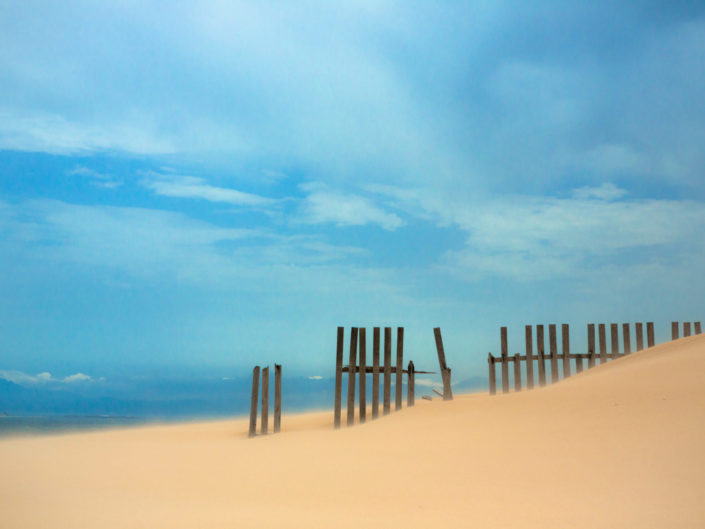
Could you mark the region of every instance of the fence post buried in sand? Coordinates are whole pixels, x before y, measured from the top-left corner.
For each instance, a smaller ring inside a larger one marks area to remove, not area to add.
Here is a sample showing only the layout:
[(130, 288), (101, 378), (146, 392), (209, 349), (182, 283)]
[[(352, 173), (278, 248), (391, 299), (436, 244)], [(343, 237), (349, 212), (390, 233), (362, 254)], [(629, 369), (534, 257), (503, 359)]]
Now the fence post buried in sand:
[(694, 325), (694, 331), (696, 335), (702, 334), (701, 333), (701, 322), (695, 322)]
[(599, 340), (600, 354), (600, 364), (604, 364), (607, 360), (606, 345), (606, 324), (599, 324), (598, 329)]
[(502, 392), (506, 394), (509, 390), (508, 361), (507, 327), (501, 327), (501, 361), (502, 383)]
[(253, 379), (251, 395), (251, 404), (249, 428), (249, 437), (253, 437), (256, 435), (257, 421), (257, 409), (258, 403), (259, 383), (260, 367), (256, 365), (253, 370)]
[(647, 347), (652, 347), (655, 345), (654, 328), (654, 323), (652, 322), (647, 322)]
[(261, 420), (261, 434), (268, 434), (268, 415), (269, 407), (268, 403), (269, 393), (269, 367), (262, 368), (262, 397)]
[(352, 326), (351, 330), (350, 345), (349, 360), (348, 383), (347, 417), (347, 425), (350, 426), (354, 424), (355, 409), (355, 373), (357, 349), (358, 332), (358, 328)]
[(378, 417), (379, 409), (379, 378), (380, 356), (380, 327), (373, 327), (373, 369), (372, 392), (372, 418), (374, 419)]
[(678, 322), (672, 322), (671, 324), (671, 328), (672, 340), (675, 340), (679, 338), (679, 329)]
[(557, 349), (557, 339), (556, 324), (549, 324), (549, 341), (551, 364), (551, 382), (554, 383), (559, 380), (558, 370)]
[(443, 400), (452, 400), (453, 398), (451, 386), (451, 370), (447, 367), (440, 327), (436, 327), (434, 330), (434, 336), (442, 379), (444, 387), (443, 390)]
[(413, 361), (410, 361), (408, 365), (407, 374), (407, 407), (412, 407), (415, 403), (415, 370)]
[(337, 334), (336, 359), (335, 386), (334, 422), (334, 428), (339, 428), (341, 423), (341, 410), (342, 388), (342, 366), (343, 358), (344, 336), (344, 327), (337, 327)]
[(280, 432), (281, 426), (281, 372), (282, 366), (275, 363), (274, 367), (275, 385), (274, 421), (273, 429), (274, 433)]
[(491, 353), (488, 353), (489, 378), (489, 391), (490, 395), (496, 395), (496, 374), (494, 358)]
[(515, 392), (520, 392), (522, 388), (521, 375), (521, 371), (520, 356), (517, 352), (514, 356), (514, 386)]
[(588, 353), (590, 356), (588, 362), (588, 368), (591, 368), (595, 366), (595, 331), (595, 325), (591, 323), (587, 325), (588, 347)]
[(643, 323), (639, 322), (638, 321), (635, 325), (636, 343), (636, 350), (639, 351), (643, 350), (643, 344), (644, 346), (643, 337)]
[(619, 325), (614, 323), (610, 325), (611, 339), (611, 358), (614, 359), (618, 358), (619, 352), (618, 326)]
[(395, 411), (401, 410), (402, 406), (403, 363), (404, 327), (397, 327), (397, 343), (396, 366), (395, 389)]
[(569, 324), (562, 324), (562, 342), (563, 364), (563, 377), (567, 378), (571, 376), (570, 357)]
[(358, 332), (359, 362), (360, 367), (359, 376), (359, 422), (363, 424), (366, 420), (366, 328), (360, 328)]
[(684, 337), (688, 337), (691, 336), (691, 323), (689, 322), (684, 322), (683, 325), (683, 335)]
[(533, 348), (532, 325), (525, 325), (525, 337), (526, 359), (526, 364), (527, 382), (526, 380), (527, 389), (529, 390), (533, 389), (534, 384), (533, 363)]
[(624, 323), (622, 327), (623, 333), (623, 343), (624, 351), (623, 351), (625, 355), (631, 354), (631, 350), (630, 327), (630, 323)]
[(538, 357), (539, 379), (539, 384), (542, 388), (546, 383), (545, 362), (545, 350), (544, 329), (544, 325), (537, 325), (536, 329), (537, 331), (537, 351)]
[(384, 327), (384, 378), (383, 401), (383, 414), (386, 415), (390, 413), (391, 382), (391, 327)]

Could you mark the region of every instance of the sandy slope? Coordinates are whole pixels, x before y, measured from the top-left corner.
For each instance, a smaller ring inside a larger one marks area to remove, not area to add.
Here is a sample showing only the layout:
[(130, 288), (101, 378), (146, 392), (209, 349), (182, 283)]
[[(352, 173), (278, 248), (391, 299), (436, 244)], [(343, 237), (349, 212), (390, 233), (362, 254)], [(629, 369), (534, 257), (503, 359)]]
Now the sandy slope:
[(0, 441), (0, 526), (4, 528), (91, 528), (382, 527), (575, 528), (634, 527), (705, 527), (705, 335), (701, 335), (658, 346), (541, 390), (501, 396), (467, 395), (447, 404), (436, 400), (362, 426), (333, 432), (330, 413), (284, 417), (282, 435), (247, 440), (245, 421), (230, 421)]

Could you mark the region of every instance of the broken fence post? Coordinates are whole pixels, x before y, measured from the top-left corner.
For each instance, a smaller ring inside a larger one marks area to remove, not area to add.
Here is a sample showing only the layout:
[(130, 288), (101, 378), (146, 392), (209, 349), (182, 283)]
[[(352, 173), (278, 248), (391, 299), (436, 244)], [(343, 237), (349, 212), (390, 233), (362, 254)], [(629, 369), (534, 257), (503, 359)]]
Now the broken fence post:
[(275, 385), (274, 421), (273, 429), (274, 433), (280, 432), (281, 426), (281, 388), (282, 390), (281, 382), (282, 366), (275, 363), (274, 367)]
[(490, 353), (488, 353), (489, 378), (489, 391), (490, 395), (496, 395), (496, 374), (494, 356)]
[(435, 341), (444, 388), (443, 389), (443, 396), (444, 400), (452, 400), (453, 398), (451, 386), (451, 370), (447, 367), (441, 332), (440, 328), (437, 326), (434, 330), (434, 335)]
[(410, 361), (408, 365), (407, 374), (407, 407), (412, 407), (415, 403), (415, 370), (413, 361)]

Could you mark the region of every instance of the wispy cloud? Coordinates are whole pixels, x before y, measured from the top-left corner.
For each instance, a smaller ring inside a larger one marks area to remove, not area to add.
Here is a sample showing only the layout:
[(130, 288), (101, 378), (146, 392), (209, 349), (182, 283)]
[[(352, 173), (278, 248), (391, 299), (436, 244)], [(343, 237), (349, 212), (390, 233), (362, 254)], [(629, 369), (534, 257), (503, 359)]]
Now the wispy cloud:
[(213, 186), (207, 183), (205, 179), (188, 176), (175, 176), (150, 172), (142, 179), (141, 184), (159, 195), (180, 198), (200, 199), (212, 202), (226, 203), (237, 206), (258, 207), (270, 206), (276, 203), (276, 200), (249, 193), (244, 192), (233, 189)]
[(394, 230), (404, 225), (403, 220), (395, 214), (383, 210), (370, 199), (354, 194), (345, 194), (330, 190), (319, 184), (307, 184), (301, 187), (310, 193), (303, 200), (301, 206), (302, 218), (304, 222), (314, 224), (332, 223), (339, 226), (359, 226), (369, 224), (376, 224), (386, 230)]
[(80, 176), (89, 179), (94, 186), (110, 189), (115, 189), (121, 187), (124, 182), (120, 179), (118, 179), (109, 174), (101, 173), (85, 166), (77, 165), (66, 174)]
[(53, 384), (71, 384), (94, 381), (104, 379), (95, 379), (88, 375), (79, 372), (62, 378), (53, 377), (50, 372), (42, 372), (35, 375), (30, 375), (20, 371), (9, 370), (11, 371), (0, 370), (0, 378), (19, 385), (26, 386)]

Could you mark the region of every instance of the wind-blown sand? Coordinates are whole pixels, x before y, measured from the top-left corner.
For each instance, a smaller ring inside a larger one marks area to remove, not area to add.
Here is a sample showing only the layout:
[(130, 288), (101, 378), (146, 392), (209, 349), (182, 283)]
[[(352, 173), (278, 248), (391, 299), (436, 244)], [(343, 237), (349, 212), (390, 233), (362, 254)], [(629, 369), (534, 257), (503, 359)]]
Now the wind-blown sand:
[(406, 527), (550, 528), (705, 527), (705, 335), (701, 335), (667, 343), (599, 367), (545, 389), (493, 397), (485, 395), (458, 396), (452, 403), (418, 401), (414, 408), (351, 429), (332, 430), (332, 413), (283, 416), (283, 434), (247, 440), (247, 422), (241, 420), (2, 440), (0, 444), (0, 526), (4, 528), (75, 528)]

